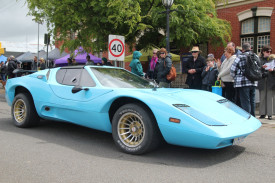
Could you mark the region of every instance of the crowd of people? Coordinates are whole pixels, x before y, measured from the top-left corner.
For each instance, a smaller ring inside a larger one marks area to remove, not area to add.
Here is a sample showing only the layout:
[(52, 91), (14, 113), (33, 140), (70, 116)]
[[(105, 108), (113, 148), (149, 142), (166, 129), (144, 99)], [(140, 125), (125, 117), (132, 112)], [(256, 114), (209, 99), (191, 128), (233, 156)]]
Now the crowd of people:
[[(198, 46), (194, 46), (190, 51), (192, 55), (187, 61), (184, 70), (187, 75), (186, 84), (192, 89), (204, 90), (212, 92), (212, 88), (218, 80), (223, 90), (222, 95), (224, 97), (242, 108), (255, 117), (255, 95), (256, 89), (259, 89), (260, 95), (260, 118), (264, 118), (267, 116), (268, 120), (272, 120), (272, 116), (275, 97), (275, 55), (271, 55), (272, 49), (270, 46), (264, 46), (259, 56), (254, 54), (249, 43), (244, 43), (242, 46), (242, 50), (238, 50), (233, 42), (229, 42), (224, 50), (224, 53), (220, 59), (215, 59), (214, 54), (208, 54), (207, 59), (201, 56), (201, 51)], [(138, 50), (133, 53), (133, 58), (130, 64), (131, 72), (139, 76), (154, 80), (159, 84), (159, 87), (169, 88), (171, 81), (167, 80), (167, 75), (168, 75), (172, 65), (171, 55), (167, 52), (165, 48), (161, 48), (160, 50), (154, 49), (146, 74), (143, 71), (142, 65), (139, 60), (141, 54)], [(248, 79), (245, 71), (248, 58), (250, 54), (255, 56), (258, 61), (257, 65), (258, 65), (262, 74), (260, 80), (252, 80)]]

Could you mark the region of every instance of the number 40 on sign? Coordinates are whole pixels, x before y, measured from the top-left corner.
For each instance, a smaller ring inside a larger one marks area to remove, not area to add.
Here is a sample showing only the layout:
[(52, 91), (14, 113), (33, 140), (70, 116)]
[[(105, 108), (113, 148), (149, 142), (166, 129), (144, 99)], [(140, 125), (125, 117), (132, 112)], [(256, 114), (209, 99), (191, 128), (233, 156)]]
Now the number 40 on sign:
[(109, 60), (111, 60), (124, 61), (125, 55), (125, 40), (124, 36), (113, 35), (109, 35), (109, 37), (108, 52)]

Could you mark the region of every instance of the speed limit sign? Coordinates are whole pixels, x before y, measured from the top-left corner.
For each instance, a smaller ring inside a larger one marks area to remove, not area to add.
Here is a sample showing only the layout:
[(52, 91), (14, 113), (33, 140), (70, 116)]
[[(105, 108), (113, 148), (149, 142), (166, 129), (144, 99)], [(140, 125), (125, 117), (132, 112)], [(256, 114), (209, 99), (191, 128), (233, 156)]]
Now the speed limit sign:
[(109, 37), (108, 52), (109, 60), (111, 60), (124, 61), (125, 55), (125, 40), (124, 36), (113, 35), (109, 35)]

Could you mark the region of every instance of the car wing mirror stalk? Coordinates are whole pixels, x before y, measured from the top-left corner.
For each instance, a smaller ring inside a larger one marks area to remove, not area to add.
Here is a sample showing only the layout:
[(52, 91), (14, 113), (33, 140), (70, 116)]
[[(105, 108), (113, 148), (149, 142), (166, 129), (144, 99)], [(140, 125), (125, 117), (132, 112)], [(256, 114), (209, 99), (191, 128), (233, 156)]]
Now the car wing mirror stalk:
[(74, 86), (72, 89), (72, 93), (76, 93), (82, 90), (88, 91), (90, 89), (86, 88), (82, 88), (81, 86)]

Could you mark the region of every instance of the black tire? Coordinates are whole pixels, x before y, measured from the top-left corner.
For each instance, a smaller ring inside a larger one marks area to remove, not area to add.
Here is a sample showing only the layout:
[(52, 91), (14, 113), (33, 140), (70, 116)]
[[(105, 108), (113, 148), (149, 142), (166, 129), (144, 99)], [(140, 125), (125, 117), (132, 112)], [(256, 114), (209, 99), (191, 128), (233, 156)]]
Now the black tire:
[(32, 97), (27, 93), (21, 93), (17, 95), (16, 95), (13, 101), (12, 105), (12, 109), (11, 111), (14, 125), (18, 127), (25, 128), (37, 125), (40, 119), (36, 111), (33, 101)]
[(118, 148), (124, 152), (130, 154), (141, 154), (149, 152), (157, 148), (161, 141), (161, 135), (154, 117), (152, 113), (146, 111), (146, 108), (141, 105), (134, 103), (124, 105), (118, 109), (114, 115), (112, 122), (112, 133), (113, 139)]

